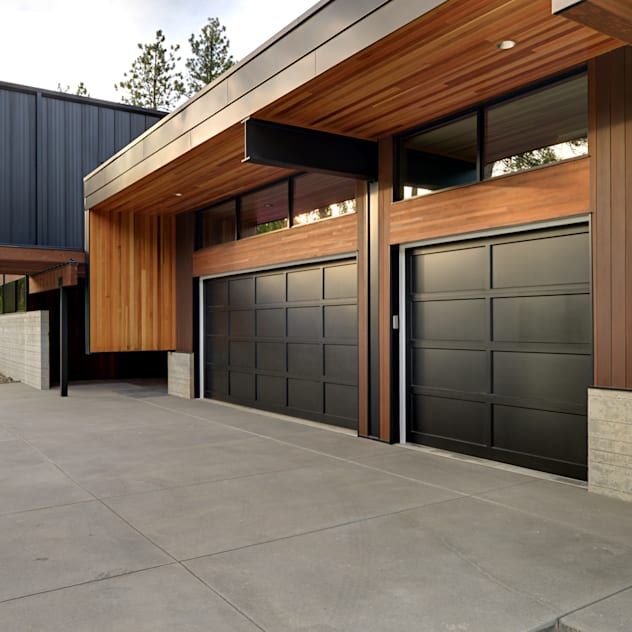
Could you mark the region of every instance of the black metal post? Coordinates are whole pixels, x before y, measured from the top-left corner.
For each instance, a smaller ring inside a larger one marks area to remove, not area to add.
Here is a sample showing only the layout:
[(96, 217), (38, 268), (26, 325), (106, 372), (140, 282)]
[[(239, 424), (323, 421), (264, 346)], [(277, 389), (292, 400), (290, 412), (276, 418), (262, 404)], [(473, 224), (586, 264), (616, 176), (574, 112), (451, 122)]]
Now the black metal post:
[(68, 393), (68, 307), (67, 290), (62, 286), (60, 286), (60, 346), (59, 352), (60, 358), (60, 393), (61, 397), (67, 397)]

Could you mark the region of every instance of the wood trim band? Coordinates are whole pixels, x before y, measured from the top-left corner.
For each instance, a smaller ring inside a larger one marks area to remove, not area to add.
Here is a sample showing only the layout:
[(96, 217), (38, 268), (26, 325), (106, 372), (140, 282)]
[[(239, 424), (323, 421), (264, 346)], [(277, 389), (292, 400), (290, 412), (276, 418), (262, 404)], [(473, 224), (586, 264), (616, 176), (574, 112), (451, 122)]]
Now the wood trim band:
[(193, 258), (193, 277), (207, 276), (244, 271), (269, 266), (286, 264), (316, 258), (356, 252), (358, 247), (358, 213), (302, 226), (296, 226), (291, 228), (205, 248), (194, 253)]
[(590, 159), (582, 158), (518, 174), (390, 204), (390, 244), (400, 244), (496, 228), (550, 220), (587, 213), (591, 207), (589, 181)]

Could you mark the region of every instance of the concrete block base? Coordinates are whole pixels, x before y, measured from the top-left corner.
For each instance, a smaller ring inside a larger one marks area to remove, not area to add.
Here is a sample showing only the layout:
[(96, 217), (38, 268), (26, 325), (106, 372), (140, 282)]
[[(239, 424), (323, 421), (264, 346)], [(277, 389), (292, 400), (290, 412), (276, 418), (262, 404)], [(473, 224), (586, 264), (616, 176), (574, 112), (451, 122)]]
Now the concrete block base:
[(189, 399), (193, 399), (195, 395), (194, 382), (194, 355), (190, 353), (170, 352), (168, 356), (168, 394), (174, 396)]
[(22, 312), (0, 315), (0, 373), (38, 389), (45, 390), (50, 387), (49, 324), (49, 311), (33, 311), (31, 312)]
[(588, 398), (588, 418), (589, 452), (588, 456), (589, 484), (590, 491), (625, 500), (632, 501), (632, 392), (612, 389), (589, 389)]

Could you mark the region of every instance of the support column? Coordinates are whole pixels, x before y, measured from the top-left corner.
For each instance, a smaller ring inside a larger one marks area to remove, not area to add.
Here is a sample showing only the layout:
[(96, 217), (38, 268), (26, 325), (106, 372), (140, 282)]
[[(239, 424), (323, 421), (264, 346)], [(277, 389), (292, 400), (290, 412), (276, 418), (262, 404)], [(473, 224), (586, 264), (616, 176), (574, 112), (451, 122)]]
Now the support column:
[(60, 361), (60, 397), (67, 397), (68, 393), (68, 306), (67, 289), (61, 285), (59, 291), (60, 301), (60, 334), (59, 341), (60, 347), (59, 351)]
[(593, 491), (632, 501), (632, 368), (632, 47), (626, 47), (598, 58), (590, 63), (590, 140), (593, 225), (594, 371), (595, 388), (589, 390), (588, 423), (589, 447), (588, 464), (589, 488)]
[(197, 320), (194, 308), (197, 304), (195, 300), (194, 284), (192, 280), (192, 258), (195, 245), (195, 212), (179, 215), (176, 219), (176, 253), (175, 268), (176, 282), (175, 291), (176, 351), (168, 354), (168, 393), (174, 396), (190, 399), (195, 398), (195, 363), (196, 347), (194, 343), (197, 339), (194, 324)]
[(392, 396), (398, 389), (392, 389), (393, 369), (391, 356), (393, 352), (393, 310), (391, 273), (397, 266), (393, 267), (390, 240), (389, 210), (392, 199), (392, 162), (393, 140), (389, 138), (379, 142), (379, 182), (370, 182), (368, 186), (367, 206), (359, 208), (359, 299), (358, 303), (360, 343), (359, 355), (360, 365), (360, 421), (359, 434), (387, 442), (391, 442), (397, 438), (391, 430), (396, 420)]

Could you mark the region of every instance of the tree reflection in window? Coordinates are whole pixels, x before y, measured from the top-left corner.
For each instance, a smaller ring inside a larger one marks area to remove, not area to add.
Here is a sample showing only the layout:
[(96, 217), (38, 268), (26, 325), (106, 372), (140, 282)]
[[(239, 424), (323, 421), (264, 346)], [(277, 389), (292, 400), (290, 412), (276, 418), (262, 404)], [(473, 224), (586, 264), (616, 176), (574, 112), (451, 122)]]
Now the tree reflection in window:
[(330, 218), (338, 217), (356, 212), (356, 180), (325, 174), (306, 174), (293, 178), (293, 202), (292, 225), (303, 225)]

